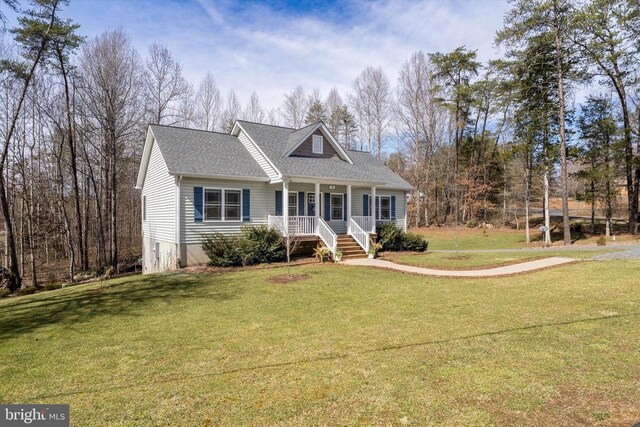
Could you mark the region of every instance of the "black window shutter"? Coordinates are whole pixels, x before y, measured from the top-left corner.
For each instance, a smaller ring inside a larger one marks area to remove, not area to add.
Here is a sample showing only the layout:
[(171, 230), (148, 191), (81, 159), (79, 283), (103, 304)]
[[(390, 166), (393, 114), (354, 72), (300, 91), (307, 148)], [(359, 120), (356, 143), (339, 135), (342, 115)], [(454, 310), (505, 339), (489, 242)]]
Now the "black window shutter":
[(331, 199), (330, 193), (324, 193), (324, 216), (326, 221), (330, 221), (331, 217), (331, 208), (330, 203), (331, 203), (330, 199)]
[(276, 189), (275, 194), (275, 216), (282, 216), (283, 214), (283, 195), (282, 191)]
[(251, 217), (250, 214), (250, 190), (248, 189), (243, 189), (242, 192), (242, 200), (243, 218), (243, 222), (249, 222)]
[(369, 196), (368, 194), (364, 194), (363, 197), (363, 216), (369, 216)]
[(390, 198), (391, 220), (394, 221), (396, 220), (396, 196), (392, 195)]
[(303, 192), (299, 192), (298, 195), (298, 215), (300, 216), (304, 216), (305, 208), (305, 193)]
[(194, 187), (194, 222), (203, 222), (203, 187)]
[(346, 192), (343, 196), (343, 220), (347, 221), (348, 220), (347, 215), (347, 210), (348, 212), (347, 206), (348, 200), (348, 195)]

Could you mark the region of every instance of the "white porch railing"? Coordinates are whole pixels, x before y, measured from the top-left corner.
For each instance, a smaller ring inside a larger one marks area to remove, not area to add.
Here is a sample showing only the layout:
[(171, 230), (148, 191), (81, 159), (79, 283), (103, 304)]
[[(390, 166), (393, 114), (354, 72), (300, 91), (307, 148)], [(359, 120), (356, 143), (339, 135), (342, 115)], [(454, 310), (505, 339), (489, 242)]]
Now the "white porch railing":
[(370, 245), (369, 233), (362, 229), (360, 225), (355, 221), (353, 217), (350, 220), (350, 234), (363, 249), (368, 253)]
[[(315, 226), (315, 216), (290, 216), (288, 219), (288, 230), (290, 234), (294, 236), (309, 235), (316, 235)], [(277, 229), (285, 236), (284, 217), (282, 216), (274, 216), (268, 215), (268, 226)]]
[(288, 216), (289, 228), (289, 232), (295, 236), (304, 235), (315, 235), (315, 216)]
[(362, 230), (368, 232), (366, 233), (371, 233), (375, 232), (374, 226), (375, 224), (372, 217), (370, 216), (351, 216), (352, 219)]
[(318, 234), (325, 244), (331, 251), (334, 256), (337, 248), (337, 236), (334, 231), (330, 228), (323, 218), (319, 217), (318, 228)]
[(282, 234), (284, 235), (285, 234), (284, 221), (284, 217), (282, 216), (276, 216), (268, 215), (268, 226), (277, 230)]

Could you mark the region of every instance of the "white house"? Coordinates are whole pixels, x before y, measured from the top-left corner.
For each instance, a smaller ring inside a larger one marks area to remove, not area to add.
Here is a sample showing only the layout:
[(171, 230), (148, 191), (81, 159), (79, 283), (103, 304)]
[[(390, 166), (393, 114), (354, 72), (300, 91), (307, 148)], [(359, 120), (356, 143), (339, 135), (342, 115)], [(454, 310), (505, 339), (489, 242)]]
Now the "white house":
[(240, 121), (236, 121), (231, 134), (157, 125), (149, 125), (136, 185), (142, 194), (143, 273), (151, 273), (209, 261), (199, 245), (203, 233), (239, 233), (243, 226), (267, 224), (285, 232), (286, 223), (291, 234), (321, 241), (334, 252), (339, 247), (350, 248), (349, 255), (365, 254), (378, 221), (393, 221), (406, 228), (407, 192), (413, 187), (368, 153), (346, 150), (340, 146), (325, 125), (321, 122), (297, 129)]

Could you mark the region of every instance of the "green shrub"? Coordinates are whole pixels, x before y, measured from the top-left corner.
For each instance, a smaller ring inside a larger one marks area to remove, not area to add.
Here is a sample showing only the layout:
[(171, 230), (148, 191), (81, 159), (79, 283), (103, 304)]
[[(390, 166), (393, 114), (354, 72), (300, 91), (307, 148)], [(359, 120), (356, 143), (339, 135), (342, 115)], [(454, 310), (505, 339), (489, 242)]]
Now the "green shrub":
[(7, 296), (11, 294), (11, 291), (9, 289), (5, 288), (0, 288), (0, 298), (6, 297)]
[(403, 250), (420, 252), (424, 252), (428, 246), (428, 242), (421, 236), (417, 234), (403, 232), (405, 231), (394, 223), (391, 222), (387, 223), (381, 223), (377, 224), (377, 242), (382, 245), (380, 250), (387, 251), (399, 251)]
[(247, 264), (266, 263), (282, 261), (286, 258), (285, 242), (283, 236), (276, 230), (265, 225), (253, 227), (244, 227), (242, 231), (241, 248), (243, 263)]
[(382, 246), (382, 251), (398, 251), (402, 250), (402, 236), (405, 232), (393, 222), (389, 222), (385, 223), (378, 223), (376, 227), (377, 233), (377, 240)]
[(241, 239), (236, 236), (227, 236), (220, 233), (210, 233), (202, 236), (201, 247), (210, 260), (210, 265), (225, 267), (232, 266), (242, 265), (243, 259), (241, 244)]
[(469, 228), (473, 228), (477, 227), (478, 223), (473, 219), (471, 219), (467, 221), (465, 225)]
[(403, 233), (402, 238), (402, 244), (403, 250), (409, 251), (422, 252), (426, 251), (428, 246), (428, 242), (420, 235), (415, 233)]
[(35, 293), (37, 290), (38, 289), (34, 286), (29, 286), (27, 287), (21, 288), (17, 291), (17, 295), (21, 296), (25, 295), (29, 295)]
[(600, 236), (597, 240), (596, 242), (597, 246), (605, 246), (606, 244), (606, 238), (604, 236)]
[(62, 288), (62, 284), (60, 283), (54, 282), (52, 283), (48, 283), (44, 285), (44, 290), (48, 291), (60, 289)]

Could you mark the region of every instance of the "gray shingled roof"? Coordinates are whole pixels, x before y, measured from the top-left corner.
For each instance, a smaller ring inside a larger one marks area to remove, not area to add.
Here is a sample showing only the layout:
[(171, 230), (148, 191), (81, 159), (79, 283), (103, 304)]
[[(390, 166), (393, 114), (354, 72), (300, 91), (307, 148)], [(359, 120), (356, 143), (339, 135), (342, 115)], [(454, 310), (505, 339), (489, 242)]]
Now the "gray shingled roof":
[(186, 174), (258, 178), (268, 178), (266, 174), (237, 138), (229, 134), (158, 125), (150, 125), (150, 127), (170, 173), (175, 174)]
[(354, 163), (354, 165), (340, 159), (291, 157), (285, 157), (284, 153), (291, 148), (292, 135), (303, 137), (307, 132), (288, 128), (266, 125), (243, 121), (239, 121), (240, 125), (259, 146), (279, 171), (286, 176), (313, 177), (374, 182), (385, 182), (384, 187), (410, 190), (412, 186), (368, 153), (353, 151), (346, 152)]
[(293, 148), (293, 147), (301, 141), (311, 129), (313, 127), (317, 125), (317, 123), (315, 123), (296, 130), (291, 129), (288, 138), (286, 142), (283, 146), (283, 150), (282, 155), (283, 155)]

